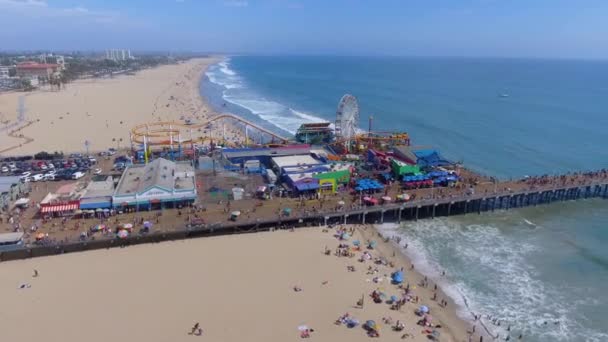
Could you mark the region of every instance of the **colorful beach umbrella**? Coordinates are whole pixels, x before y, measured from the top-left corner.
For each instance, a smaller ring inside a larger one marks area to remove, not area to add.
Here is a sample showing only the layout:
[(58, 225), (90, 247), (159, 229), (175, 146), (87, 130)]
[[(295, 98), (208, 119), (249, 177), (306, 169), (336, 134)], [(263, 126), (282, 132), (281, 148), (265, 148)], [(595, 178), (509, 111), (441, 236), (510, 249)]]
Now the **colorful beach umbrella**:
[(120, 230), (117, 235), (118, 237), (118, 238), (122, 239), (126, 239), (129, 235), (128, 231), (124, 230)]

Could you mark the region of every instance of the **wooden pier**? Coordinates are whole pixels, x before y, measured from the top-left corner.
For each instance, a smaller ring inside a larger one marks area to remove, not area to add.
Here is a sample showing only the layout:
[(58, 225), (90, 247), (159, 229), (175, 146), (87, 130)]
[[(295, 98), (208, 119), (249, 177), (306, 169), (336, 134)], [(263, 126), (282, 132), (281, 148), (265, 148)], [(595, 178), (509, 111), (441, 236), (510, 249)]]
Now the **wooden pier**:
[(270, 219), (257, 219), (253, 221), (224, 222), (212, 224), (186, 225), (176, 230), (163, 231), (161, 226), (152, 233), (132, 236), (126, 239), (111, 238), (59, 244), (47, 246), (31, 246), (15, 250), (0, 252), (0, 261), (4, 261), (115, 247), (122, 247), (139, 244), (211, 236), (245, 233), (251, 233), (281, 229), (334, 224), (369, 224), (424, 219), (432, 219), (436, 217), (449, 216), (505, 210), (587, 198), (599, 198), (608, 199), (608, 178), (594, 179), (574, 185), (536, 187), (534, 190), (506, 191), (489, 194), (441, 198), (434, 198), (403, 203), (396, 203), (374, 206), (361, 207), (356, 209), (326, 212), (317, 212), (313, 214)]

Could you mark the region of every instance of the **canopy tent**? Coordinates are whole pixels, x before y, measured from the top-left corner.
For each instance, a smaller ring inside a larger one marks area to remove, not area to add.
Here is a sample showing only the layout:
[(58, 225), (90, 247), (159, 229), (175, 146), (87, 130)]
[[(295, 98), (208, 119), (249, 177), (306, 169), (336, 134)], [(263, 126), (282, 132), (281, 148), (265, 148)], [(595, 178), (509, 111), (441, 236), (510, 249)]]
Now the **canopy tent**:
[(15, 203), (15, 206), (25, 206), (29, 204), (30, 200), (29, 198), (20, 198), (22, 199), (18, 199)]
[(424, 167), (433, 167), (450, 165), (453, 163), (445, 159), (441, 156), (438, 151), (434, 150), (419, 150), (414, 152), (417, 158), (417, 165)]
[(64, 204), (46, 205), (41, 207), (40, 212), (43, 213), (47, 213), (62, 212), (71, 211), (79, 209), (79, 204), (77, 203), (62, 203)]

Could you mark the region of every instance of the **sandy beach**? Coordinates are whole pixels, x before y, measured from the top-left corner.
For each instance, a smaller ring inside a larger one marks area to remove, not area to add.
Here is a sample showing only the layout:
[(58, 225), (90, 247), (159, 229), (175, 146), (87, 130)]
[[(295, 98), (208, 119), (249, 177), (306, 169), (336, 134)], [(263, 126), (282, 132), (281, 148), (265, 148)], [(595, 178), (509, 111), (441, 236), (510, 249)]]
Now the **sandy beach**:
[[(14, 92), (0, 94), (0, 129), (17, 122), (19, 128), (3, 129), (0, 133), (1, 155), (16, 155), (48, 151), (63, 151), (68, 153), (86, 150), (85, 141), (90, 141), (90, 150), (95, 151), (129, 146), (129, 131), (134, 125), (162, 121), (176, 121), (183, 117), (191, 118), (198, 122), (214, 115), (213, 111), (202, 99), (199, 93), (200, 78), (207, 67), (220, 59), (212, 57), (190, 60), (186, 62), (144, 70), (134, 75), (123, 75), (112, 78), (80, 80), (67, 84), (66, 88), (59, 91), (38, 90), (30, 93)], [(24, 99), (25, 121), (18, 124), (17, 117), (20, 96)], [(230, 128), (229, 135), (236, 135), (236, 131)]]
[[(441, 324), (441, 341), (467, 341), (466, 324), (456, 317), (453, 308), (440, 308), (429, 298), (431, 290), (418, 288), (414, 282), (421, 279), (400, 254), (384, 256), (395, 266), (373, 265), (372, 261), (358, 262), (361, 252), (356, 252), (354, 257), (338, 257), (332, 253), (341, 241), (334, 236), (335, 230), (324, 231), (321, 227), (296, 230), (196, 239), (9, 262), (0, 265), (0, 298), (4, 308), (1, 312), (4, 339), (15, 341), (32, 341), (38, 339), (69, 341), (187, 341), (201, 339), (212, 341), (291, 341), (301, 339), (298, 326), (305, 325), (314, 330), (310, 339), (322, 341), (366, 341), (370, 339), (360, 325), (351, 329), (334, 322), (346, 312), (360, 321), (373, 320), (380, 324), (380, 341), (401, 340), (404, 333), (412, 334), (403, 340), (428, 341), (413, 311), (422, 304), (430, 306), (434, 324)], [(372, 277), (382, 277), (399, 267), (405, 267), (405, 278), (419, 298), (419, 303), (407, 303), (398, 311), (390, 310), (390, 304), (374, 304), (368, 294), (379, 288), (388, 295), (399, 295), (399, 289), (387, 281), (373, 283)], [(405, 323), (405, 331), (397, 332), (382, 321), (387, 316)], [(375, 259), (390, 251), (391, 246), (380, 240), (376, 249), (369, 251)], [(377, 236), (375, 230), (370, 227), (355, 233), (351, 240)], [(195, 322), (201, 322), (202, 337), (187, 334)], [(380, 271), (374, 275), (366, 274), (369, 266)], [(357, 302), (364, 295), (364, 308), (357, 308)], [(332, 250), (331, 256), (323, 254), (326, 247)], [(355, 272), (348, 272), (347, 266), (356, 266)], [(38, 277), (32, 277), (33, 269), (39, 270)], [(300, 287), (302, 291), (294, 292), (294, 286)], [(21, 284), (30, 286), (19, 290)]]

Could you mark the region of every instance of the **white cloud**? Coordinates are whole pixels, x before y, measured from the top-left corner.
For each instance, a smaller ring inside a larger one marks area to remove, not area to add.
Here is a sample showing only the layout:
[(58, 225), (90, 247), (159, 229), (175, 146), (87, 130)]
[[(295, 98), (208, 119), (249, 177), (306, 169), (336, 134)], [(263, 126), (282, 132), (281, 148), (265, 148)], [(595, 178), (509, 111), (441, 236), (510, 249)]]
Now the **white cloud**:
[(248, 0), (224, 0), (223, 3), (225, 6), (236, 7), (247, 7), (249, 4)]

